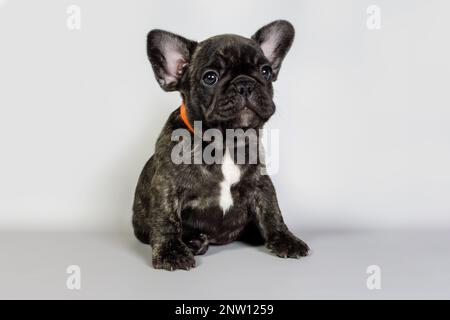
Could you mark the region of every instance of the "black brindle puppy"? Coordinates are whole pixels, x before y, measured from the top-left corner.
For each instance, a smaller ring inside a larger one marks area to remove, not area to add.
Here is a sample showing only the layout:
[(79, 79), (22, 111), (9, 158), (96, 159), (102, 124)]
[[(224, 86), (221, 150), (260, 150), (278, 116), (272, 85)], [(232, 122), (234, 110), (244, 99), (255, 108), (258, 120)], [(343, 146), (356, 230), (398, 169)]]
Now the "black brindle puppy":
[(198, 43), (162, 30), (153, 30), (148, 34), (147, 45), (148, 55), (158, 82), (165, 91), (180, 91), (184, 105), (171, 114), (158, 139), (155, 153), (146, 164), (138, 181), (133, 208), (133, 226), (136, 237), (141, 241), (152, 246), (152, 261), (154, 267), (168, 270), (189, 269), (195, 266), (194, 255), (205, 254), (209, 244), (225, 244), (240, 239), (259, 237), (273, 253), (281, 257), (299, 258), (308, 254), (309, 247), (289, 231), (283, 220), (277, 201), (276, 193), (269, 177), (264, 174), (264, 164), (259, 157), (256, 164), (236, 164), (235, 157), (230, 157), (227, 144), (223, 144), (224, 155), (222, 164), (175, 164), (171, 157), (172, 151), (177, 142), (172, 140), (172, 132), (176, 129), (189, 129), (195, 121), (201, 121), (203, 130), (216, 129), (224, 133), (226, 129), (260, 129), (275, 111), (272, 82), (276, 80), (283, 60), (294, 40), (294, 28), (288, 21), (276, 21), (258, 30), (251, 39), (235, 35), (219, 35)]

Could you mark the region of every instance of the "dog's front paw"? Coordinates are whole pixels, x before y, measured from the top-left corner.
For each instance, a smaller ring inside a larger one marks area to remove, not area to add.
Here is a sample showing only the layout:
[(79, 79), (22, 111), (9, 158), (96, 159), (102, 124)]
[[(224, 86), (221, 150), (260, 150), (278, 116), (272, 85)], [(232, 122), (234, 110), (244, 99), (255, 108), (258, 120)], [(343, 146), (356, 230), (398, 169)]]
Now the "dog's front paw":
[(293, 235), (286, 233), (288, 234), (283, 233), (272, 238), (266, 245), (269, 250), (273, 253), (280, 257), (285, 258), (299, 258), (308, 255), (310, 249), (307, 244)]
[(170, 240), (163, 243), (155, 245), (153, 249), (152, 260), (153, 267), (156, 269), (163, 269), (171, 271), (178, 270), (188, 270), (195, 267), (195, 261), (194, 256), (187, 246), (180, 240)]

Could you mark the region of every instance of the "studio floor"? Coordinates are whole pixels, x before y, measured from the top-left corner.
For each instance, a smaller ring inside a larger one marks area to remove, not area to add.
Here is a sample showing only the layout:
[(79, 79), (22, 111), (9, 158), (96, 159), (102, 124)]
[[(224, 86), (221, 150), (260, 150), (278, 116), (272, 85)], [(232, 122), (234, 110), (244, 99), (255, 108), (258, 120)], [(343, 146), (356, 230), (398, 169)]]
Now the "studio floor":
[[(387, 231), (365, 230), (319, 230), (305, 229), (301, 231), (293, 229), (312, 247), (312, 255), (299, 260), (283, 259), (271, 255), (262, 247), (254, 247), (241, 243), (211, 247), (205, 256), (196, 257), (197, 267), (188, 272), (184, 271), (171, 272), (155, 270), (150, 266), (151, 248), (136, 241), (131, 234), (97, 233), (52, 233), (0, 232), (0, 299), (262, 299), (450, 299), (450, 230), (391, 230)], [(80, 266), (80, 290), (69, 290), (66, 284), (68, 277), (67, 268), (72, 265)], [(381, 288), (369, 290), (367, 280), (371, 275), (367, 273), (368, 266), (379, 266)]]

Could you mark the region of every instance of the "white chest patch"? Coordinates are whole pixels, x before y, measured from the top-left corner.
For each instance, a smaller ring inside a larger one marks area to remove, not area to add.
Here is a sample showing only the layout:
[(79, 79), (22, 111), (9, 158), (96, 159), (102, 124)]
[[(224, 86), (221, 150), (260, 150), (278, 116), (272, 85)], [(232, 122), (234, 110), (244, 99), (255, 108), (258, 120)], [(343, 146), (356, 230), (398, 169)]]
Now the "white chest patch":
[(220, 198), (219, 203), (224, 215), (229, 208), (233, 205), (233, 200), (231, 192), (231, 186), (236, 183), (240, 180), (240, 175), (241, 175), (239, 167), (235, 164), (230, 155), (228, 150), (226, 150), (223, 160), (222, 167), (221, 166), (223, 177), (224, 175), (224, 180), (220, 184)]

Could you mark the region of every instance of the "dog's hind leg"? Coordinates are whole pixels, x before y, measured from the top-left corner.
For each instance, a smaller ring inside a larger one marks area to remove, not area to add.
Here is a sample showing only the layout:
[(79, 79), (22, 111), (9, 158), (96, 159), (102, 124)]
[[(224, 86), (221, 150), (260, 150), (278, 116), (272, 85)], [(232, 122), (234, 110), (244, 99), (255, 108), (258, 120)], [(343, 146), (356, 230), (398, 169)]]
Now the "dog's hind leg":
[(146, 244), (150, 244), (150, 228), (148, 224), (149, 218), (149, 213), (151, 208), (150, 195), (150, 185), (155, 171), (153, 161), (153, 155), (146, 164), (142, 172), (137, 185), (135, 195), (133, 206), (133, 213), (132, 222), (135, 236), (141, 242)]
[(206, 253), (209, 247), (209, 240), (208, 238), (205, 234), (201, 233), (194, 237), (183, 236), (183, 241), (188, 247), (192, 252), (195, 255), (202, 255)]

